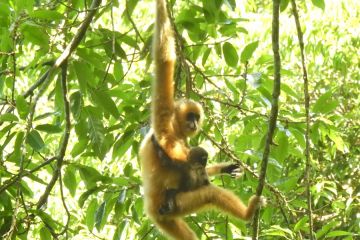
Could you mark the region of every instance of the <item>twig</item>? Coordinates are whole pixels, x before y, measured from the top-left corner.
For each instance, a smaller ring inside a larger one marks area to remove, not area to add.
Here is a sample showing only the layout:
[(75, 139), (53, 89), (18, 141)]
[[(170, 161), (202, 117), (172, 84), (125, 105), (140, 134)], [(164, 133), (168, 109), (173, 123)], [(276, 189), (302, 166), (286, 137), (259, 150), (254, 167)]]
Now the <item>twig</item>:
[[(265, 179), (268, 161), (270, 152), (270, 148), (275, 130), (278, 113), (278, 104), (280, 92), (281, 77), (280, 72), (281, 68), (281, 64), (279, 50), (279, 12), (280, 0), (273, 0), (273, 10), (272, 33), (272, 45), (274, 56), (274, 83), (272, 97), (272, 104), (269, 122), (268, 132), (266, 138), (265, 146), (262, 159), (260, 176), (258, 185), (256, 193), (257, 196), (261, 196), (265, 183)], [(259, 220), (260, 210), (257, 210), (254, 216), (253, 223), (253, 234), (252, 239), (254, 240), (258, 239), (259, 229)]]
[(295, 0), (291, 0), (293, 14), (295, 20), (298, 37), (300, 47), (302, 67), (303, 72), (304, 90), (305, 104), (306, 126), (305, 138), (306, 142), (305, 154), (306, 160), (305, 178), (306, 184), (307, 206), (308, 204), (307, 212), (309, 219), (309, 231), (310, 237), (309, 235), (310, 240), (314, 239), (313, 223), (312, 210), (312, 200), (310, 188), (311, 188), (310, 171), (311, 173), (310, 154), (310, 142), (309, 138), (310, 126), (310, 121), (309, 108), (310, 98), (308, 88), (308, 79), (306, 65), (305, 61), (304, 48), (303, 35), (300, 24), (299, 17)]

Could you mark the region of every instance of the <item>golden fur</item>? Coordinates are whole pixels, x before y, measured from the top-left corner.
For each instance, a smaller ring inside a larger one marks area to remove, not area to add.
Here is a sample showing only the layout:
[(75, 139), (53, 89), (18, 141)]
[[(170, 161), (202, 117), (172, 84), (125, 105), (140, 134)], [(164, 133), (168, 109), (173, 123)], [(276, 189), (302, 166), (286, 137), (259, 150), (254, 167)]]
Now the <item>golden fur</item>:
[[(177, 171), (163, 166), (150, 138), (154, 134), (159, 144), (173, 161), (186, 161), (189, 150), (186, 139), (196, 134), (199, 129), (203, 116), (203, 111), (200, 104), (190, 100), (184, 100), (174, 101), (174, 87), (173, 76), (175, 60), (175, 42), (170, 22), (167, 13), (165, 0), (156, 0), (157, 15), (153, 47), (154, 54), (156, 79), (153, 84), (152, 107), (152, 128), (141, 144), (139, 155), (141, 160), (145, 207), (148, 216), (162, 232), (173, 239), (192, 240), (198, 239), (195, 234), (181, 218), (186, 215), (196, 212), (207, 206), (212, 206), (241, 219), (247, 220), (251, 218), (261, 199), (255, 196), (250, 199), (249, 205), (247, 208), (236, 195), (229, 191), (210, 184), (199, 188), (193, 191), (183, 192), (176, 194), (176, 202), (177, 208), (175, 212), (163, 215), (159, 214), (159, 210), (165, 199), (165, 193), (167, 189), (177, 189), (182, 175)], [(200, 116), (196, 130), (188, 125), (187, 115), (190, 111)], [(205, 168), (209, 176), (220, 173), (226, 165), (221, 164)]]

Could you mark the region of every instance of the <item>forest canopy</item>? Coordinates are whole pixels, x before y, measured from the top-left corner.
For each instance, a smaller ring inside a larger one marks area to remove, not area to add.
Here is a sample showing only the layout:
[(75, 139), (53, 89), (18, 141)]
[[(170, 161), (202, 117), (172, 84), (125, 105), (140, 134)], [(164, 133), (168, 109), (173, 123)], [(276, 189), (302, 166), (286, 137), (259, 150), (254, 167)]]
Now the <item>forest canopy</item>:
[[(278, 41), (280, 62), (274, 61), (273, 16), (273, 1), (241, 0), (169, 0), (168, 5), (176, 40), (177, 56), (175, 79), (176, 97), (191, 98), (201, 103), (205, 112), (205, 123), (199, 135), (190, 141), (191, 146), (203, 146), (209, 153), (209, 163), (228, 162), (238, 163), (245, 173), (239, 178), (223, 175), (211, 178), (212, 184), (231, 190), (246, 202), (256, 191), (261, 178), (262, 162), (267, 159), (265, 182), (262, 194), (267, 200), (267, 205), (262, 207), (256, 220), (248, 222), (241, 221), (212, 209), (184, 218), (200, 239), (250, 239), (254, 235), (255, 221), (259, 226), (258, 239), (359, 239), (360, 226), (360, 5), (358, 0), (337, 1), (314, 0), (308, 1), (280, 0), (279, 40)], [(124, 0), (70, 0), (66, 1), (34, 0), (0, 0), (0, 239), (166, 239), (144, 213), (142, 180), (138, 152), (140, 143), (150, 127), (151, 84), (153, 80), (152, 42), (155, 14), (154, 1)], [(281, 77), (277, 119), (272, 138), (267, 141), (271, 112), (275, 102), (274, 90), (277, 66)], [(267, 146), (271, 148), (267, 157), (264, 150)]]

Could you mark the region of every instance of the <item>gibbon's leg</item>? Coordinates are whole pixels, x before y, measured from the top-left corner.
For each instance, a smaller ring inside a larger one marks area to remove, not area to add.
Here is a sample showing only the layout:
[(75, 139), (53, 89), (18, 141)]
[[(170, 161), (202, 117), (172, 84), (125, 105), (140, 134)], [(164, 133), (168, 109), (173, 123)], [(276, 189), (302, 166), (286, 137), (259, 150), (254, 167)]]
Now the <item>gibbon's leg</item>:
[(165, 234), (173, 239), (178, 240), (198, 240), (198, 239), (195, 233), (190, 229), (186, 223), (186, 222), (179, 218), (172, 218), (174, 219), (159, 220), (155, 220), (156, 224)]
[(193, 191), (185, 192), (181, 192), (176, 195), (176, 200), (177, 210), (175, 215), (182, 216), (198, 211), (207, 206), (211, 206), (215, 207), (224, 212), (245, 220), (249, 220), (252, 218), (255, 211), (261, 203), (260, 197), (254, 196), (249, 200), (249, 206), (244, 205), (242, 201), (232, 192), (215, 186), (211, 184)]

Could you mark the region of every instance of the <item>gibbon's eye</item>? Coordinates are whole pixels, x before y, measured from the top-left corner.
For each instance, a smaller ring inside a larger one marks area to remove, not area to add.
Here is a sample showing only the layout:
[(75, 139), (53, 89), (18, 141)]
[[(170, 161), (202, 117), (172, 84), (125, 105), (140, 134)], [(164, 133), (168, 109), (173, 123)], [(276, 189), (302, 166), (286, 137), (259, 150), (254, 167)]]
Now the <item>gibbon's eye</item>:
[(192, 112), (189, 112), (186, 117), (186, 120), (190, 122), (196, 122), (194, 121), (198, 122), (200, 118), (200, 115), (196, 113)]

